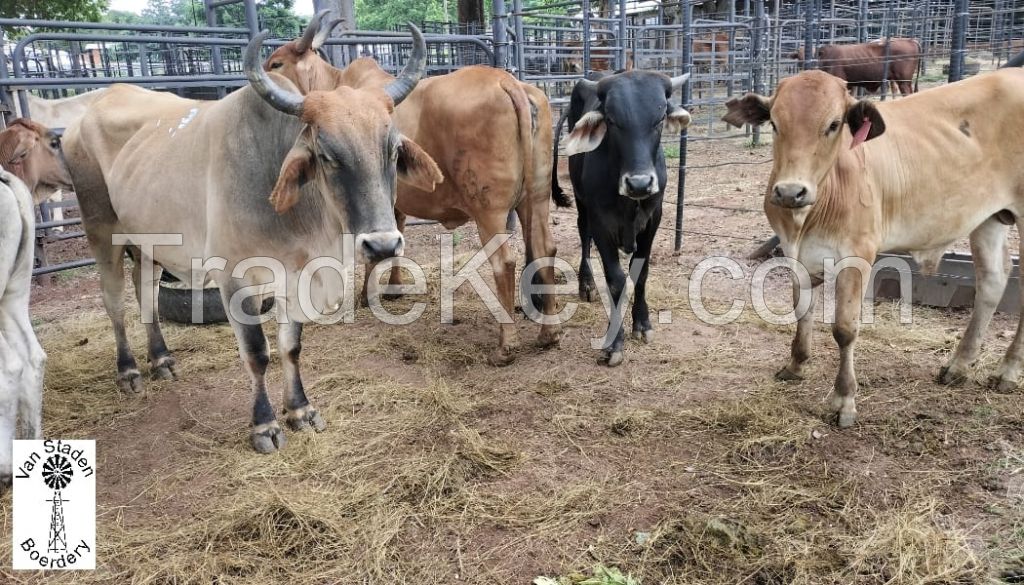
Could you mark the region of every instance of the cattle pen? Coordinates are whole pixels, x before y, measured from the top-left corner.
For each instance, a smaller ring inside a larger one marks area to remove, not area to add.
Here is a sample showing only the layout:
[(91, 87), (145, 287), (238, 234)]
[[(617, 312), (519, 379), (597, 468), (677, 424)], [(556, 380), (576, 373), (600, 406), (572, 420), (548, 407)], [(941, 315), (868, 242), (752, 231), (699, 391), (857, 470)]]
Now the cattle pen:
[[(476, 64), (497, 67), (546, 92), (562, 149), (569, 131), (562, 122), (574, 84), (590, 73), (630, 68), (692, 77), (671, 100), (684, 105), (693, 118), (685, 132), (661, 138), (669, 172), (662, 225), (652, 255), (648, 295), (656, 330), (653, 344), (628, 340), (627, 361), (616, 369), (596, 364), (594, 345), (608, 323), (604, 305), (560, 296), (559, 307), (574, 306), (559, 348), (533, 347), (536, 324), (515, 315), (522, 344), (513, 363), (500, 369), (485, 364), (496, 324), (483, 296), (467, 286), (454, 293), (452, 320), (439, 307), (448, 268), (436, 251), (450, 241), (456, 270), (471, 263), (480, 246), (473, 223), (449, 231), (435, 221), (410, 219), (405, 254), (423, 268), (427, 292), (383, 303), (395, 315), (427, 302), (420, 320), (401, 326), (382, 323), (371, 308), (357, 307), (353, 324), (310, 325), (305, 332), (303, 376), (329, 427), (322, 433), (289, 433), (288, 448), (267, 457), (249, 451), (245, 419), (251, 394), (230, 326), (168, 324), (163, 331), (179, 362), (178, 380), (148, 380), (140, 395), (124, 395), (114, 386), (114, 338), (73, 195), (40, 205), (32, 320), (48, 357), (44, 403), (46, 438), (97, 439), (97, 571), (12, 572), (12, 544), (0, 545), (0, 583), (200, 584), (219, 583), (533, 583), (537, 585), (1024, 583), (1024, 424), (1019, 391), (995, 392), (984, 385), (1017, 328), (1018, 266), (971, 377), (959, 388), (933, 382), (968, 322), (974, 282), (968, 243), (960, 241), (931, 281), (917, 280), (912, 325), (901, 324), (904, 304), (878, 300), (858, 343), (860, 421), (848, 430), (831, 424), (826, 402), (837, 360), (830, 330), (815, 326), (815, 360), (802, 383), (783, 383), (772, 376), (787, 358), (793, 329), (757, 312), (751, 282), (761, 280), (768, 312), (783, 313), (791, 306), (789, 278), (749, 255), (773, 235), (762, 208), (773, 160), (769, 126), (734, 128), (721, 121), (728, 100), (752, 92), (770, 95), (782, 79), (821, 66), (819, 47), (880, 42), (879, 91), (856, 96), (881, 101), (905, 99), (890, 81), (891, 64), (902, 59), (884, 39), (913, 39), (921, 48), (912, 83), (918, 92), (995, 70), (1024, 50), (1024, 3), (1014, 0), (709, 1), (705, 0), (491, 0), (486, 27), (424, 21), (428, 75), (439, 76)], [(218, 99), (248, 84), (242, 68), (244, 47), (264, 27), (255, 0), (196, 0), (201, 25), (191, 27), (0, 19), (0, 104), (5, 122), (32, 112), (35, 98), (58, 99), (118, 83), (131, 83), (196, 99)], [(323, 54), (340, 68), (365, 55), (395, 74), (408, 62), (412, 43), (406, 30), (360, 30), (336, 31)], [(576, 267), (580, 254), (576, 209), (552, 208), (552, 227), (559, 258)], [(146, 347), (139, 308), (128, 303), (128, 336), (136, 348)], [(268, 384), (278, 405), (283, 353), (272, 348)], [(698, 269), (708, 257), (734, 261), (741, 276)], [(555, 150), (555, 178), (571, 191), (566, 154)], [(1, 496), (0, 523), (8, 531), (14, 520), (11, 497)], [(264, 56), (301, 32), (275, 29)], [(223, 26), (223, 9), (241, 4), (244, 24)], [(728, 313), (738, 303), (742, 312), (722, 324), (700, 315)], [(882, 277), (873, 292), (890, 296), (892, 280)]]

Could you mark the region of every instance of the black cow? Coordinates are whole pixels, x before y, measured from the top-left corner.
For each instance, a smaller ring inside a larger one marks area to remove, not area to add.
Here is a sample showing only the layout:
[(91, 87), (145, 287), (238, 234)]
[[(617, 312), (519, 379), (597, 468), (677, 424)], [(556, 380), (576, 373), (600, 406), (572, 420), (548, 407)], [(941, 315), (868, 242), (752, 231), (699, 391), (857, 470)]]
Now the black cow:
[[(670, 95), (686, 82), (689, 75), (671, 78), (655, 72), (628, 71), (614, 74), (596, 73), (578, 82), (573, 91), (568, 114), (570, 133), (566, 144), (570, 173), (578, 209), (578, 226), (581, 239), (582, 257), (579, 274), (581, 298), (589, 302), (597, 299), (597, 290), (589, 260), (591, 239), (598, 248), (612, 300), (617, 305), (611, 313), (609, 332), (615, 332), (614, 341), (605, 340), (604, 358), (609, 366), (618, 366), (623, 360), (623, 321), (621, 297), (625, 289), (626, 277), (617, 257), (619, 249), (633, 255), (630, 265), (640, 272), (631, 274), (635, 283), (635, 297), (632, 309), (632, 334), (646, 343), (652, 340), (652, 331), (645, 294), (649, 255), (661, 219), (663, 196), (667, 175), (661, 140), (663, 129), (676, 134), (688, 125), (690, 117), (686, 110), (669, 102)], [(561, 191), (554, 176), (553, 189), (556, 194)]]

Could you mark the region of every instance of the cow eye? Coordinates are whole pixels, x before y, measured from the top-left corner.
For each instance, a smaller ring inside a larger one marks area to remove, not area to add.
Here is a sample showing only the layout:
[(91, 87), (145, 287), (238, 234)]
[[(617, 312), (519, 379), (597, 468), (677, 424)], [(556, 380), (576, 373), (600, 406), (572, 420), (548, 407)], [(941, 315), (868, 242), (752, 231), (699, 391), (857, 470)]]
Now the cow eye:
[(827, 130), (826, 134), (829, 135), (837, 131), (841, 124), (841, 120), (834, 120), (830, 125)]
[(60, 149), (61, 145), (60, 139), (58, 138), (53, 138), (50, 143), (51, 148), (56, 149)]
[(270, 69), (278, 69), (282, 67), (283, 66), (283, 62), (274, 62), (270, 64)]

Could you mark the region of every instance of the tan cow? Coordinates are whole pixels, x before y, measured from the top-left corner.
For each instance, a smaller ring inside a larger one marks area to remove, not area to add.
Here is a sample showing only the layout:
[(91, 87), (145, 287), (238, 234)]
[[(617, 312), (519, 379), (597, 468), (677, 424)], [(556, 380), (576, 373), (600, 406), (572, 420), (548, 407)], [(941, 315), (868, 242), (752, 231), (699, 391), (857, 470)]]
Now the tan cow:
[[(860, 270), (849, 268), (825, 272), (826, 260), (853, 257), (872, 263), (880, 252), (907, 251), (926, 269), (933, 269), (952, 242), (969, 235), (977, 274), (975, 308), (963, 339), (938, 377), (942, 384), (964, 381), (980, 350), (981, 339), (1008, 282), (1004, 250), (1009, 222), (1024, 226), (1024, 70), (1005, 69), (889, 102), (857, 101), (848, 94), (845, 82), (822, 71), (807, 71), (782, 81), (771, 98), (750, 94), (729, 101), (725, 120), (733, 125), (773, 123), (774, 163), (764, 208), (787, 256), (798, 260), (808, 269), (815, 285), (835, 277), (835, 320), (832, 329), (841, 353), (832, 404), (842, 428), (854, 424), (857, 382), (854, 370), (854, 346), (858, 333), (862, 302), (869, 280), (862, 261)], [(1002, 391), (1016, 388), (1024, 356), (1024, 320), (989, 385)], [(800, 318), (789, 364), (778, 373), (779, 379), (800, 379), (811, 350), (812, 307)]]
[[(100, 273), (104, 304), (113, 324), (117, 347), (117, 384), (127, 392), (141, 391), (141, 375), (125, 332), (123, 254), (133, 255), (133, 276), (137, 297), (154, 289), (163, 267), (182, 281), (200, 285), (206, 280), (216, 280), (254, 393), (251, 439), (255, 450), (265, 453), (282, 448), (286, 441), (267, 394), (265, 377), (270, 358), (258, 313), (263, 298), (272, 295), (278, 303), (278, 352), (284, 367), (286, 421), (294, 430), (323, 429), (325, 422), (305, 394), (299, 371), (302, 325), (341, 303), (346, 291), (339, 275), (331, 270), (309, 271), (310, 262), (328, 258), (343, 263), (345, 244), (351, 244), (358, 256), (374, 262), (400, 254), (405, 241), (396, 226), (393, 207), (396, 182), (403, 179), (427, 193), (442, 179), (435, 163), (412, 141), (400, 134), (392, 120), (393, 107), (408, 95), (425, 69), (425, 42), (413, 26), (414, 50), (404, 73), (390, 85), (364, 89), (345, 87), (301, 95), (290, 81), (260, 69), (259, 52), (268, 32), (259, 33), (245, 49), (244, 68), (251, 84), (218, 101), (191, 100), (127, 85), (112, 86), (65, 135), (65, 154), (78, 192), (85, 230)], [(154, 308), (141, 300), (152, 377), (174, 378), (176, 363), (162, 337)], [(152, 234), (180, 234), (180, 244), (166, 243), (147, 250), (143, 247)], [(159, 265), (152, 275), (144, 272), (149, 257)], [(213, 260), (209, 275), (195, 264)]]
[(54, 190), (72, 190), (71, 178), (63, 160), (60, 148), (60, 138), (46, 127), (29, 119), (20, 118), (13, 121), (9, 127), (0, 133), (0, 165), (23, 181), (33, 195), (34, 202), (37, 204), (51, 196)]
[[(406, 183), (399, 186), (396, 205), (398, 228), (403, 229), (406, 216), (437, 220), (450, 230), (472, 219), (477, 225), (482, 243), (506, 231), (506, 217), (515, 209), (523, 226), (527, 265), (536, 258), (554, 257), (556, 250), (549, 228), (552, 128), (550, 108), (545, 94), (533, 86), (521, 83), (505, 71), (483, 66), (469, 66), (447, 75), (424, 79), (396, 110), (395, 119), (401, 131), (419, 144), (439, 165), (446, 179), (431, 194)], [(319, 29), (325, 10), (315, 16), (302, 38), (278, 48), (264, 63), (265, 70), (276, 72), (291, 80), (304, 92), (344, 87), (371, 88), (393, 83), (393, 78), (369, 58), (358, 59), (342, 71), (334, 68), (316, 53), (334, 23)], [(507, 242), (488, 258), (496, 280), (498, 300), (509, 317), (514, 317), (516, 260)], [(501, 322), (498, 348), (488, 358), (493, 365), (509, 364), (518, 339), (514, 322)], [(557, 323), (541, 326), (538, 342), (542, 347), (557, 344), (561, 332)], [(543, 284), (554, 284), (553, 269), (545, 268), (538, 272)], [(544, 295), (542, 313), (554, 314), (554, 296)], [(389, 277), (392, 284), (401, 283), (400, 270), (394, 269)], [(565, 197), (556, 204), (570, 205)]]

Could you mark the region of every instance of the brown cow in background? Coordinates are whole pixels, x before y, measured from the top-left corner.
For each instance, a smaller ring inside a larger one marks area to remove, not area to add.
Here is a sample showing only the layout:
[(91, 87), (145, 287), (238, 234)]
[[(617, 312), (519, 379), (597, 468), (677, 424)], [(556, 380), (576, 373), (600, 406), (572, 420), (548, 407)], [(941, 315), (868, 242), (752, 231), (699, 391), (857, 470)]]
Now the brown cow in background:
[(55, 190), (73, 190), (70, 174), (65, 166), (60, 149), (60, 139), (56, 134), (44, 126), (29, 119), (20, 118), (13, 121), (7, 129), (0, 133), (0, 165), (23, 181), (33, 195), (34, 203), (38, 204), (52, 195)]
[[(917, 40), (906, 38), (892, 38), (889, 43), (889, 68), (886, 74), (885, 65), (886, 38), (867, 43), (844, 45), (827, 45), (817, 48), (818, 69), (847, 81), (848, 90), (860, 86), (870, 93), (875, 93), (880, 89), (883, 79), (889, 80), (890, 84), (897, 86), (902, 95), (908, 95), (914, 92), (912, 81), (919, 66), (921, 55), (921, 46)], [(804, 48), (800, 47), (789, 57), (797, 59), (802, 68), (804, 61)]]

